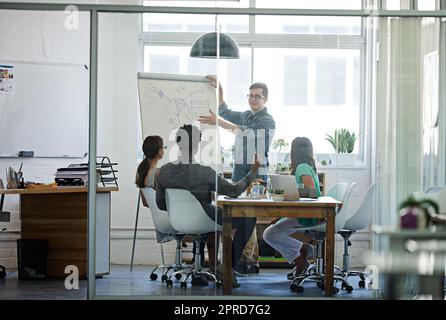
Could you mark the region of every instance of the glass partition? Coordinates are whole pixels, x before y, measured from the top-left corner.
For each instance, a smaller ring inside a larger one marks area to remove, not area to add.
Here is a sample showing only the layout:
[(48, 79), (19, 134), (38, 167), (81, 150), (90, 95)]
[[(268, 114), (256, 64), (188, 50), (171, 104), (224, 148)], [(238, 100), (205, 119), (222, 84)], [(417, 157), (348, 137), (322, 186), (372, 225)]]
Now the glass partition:
[[(95, 252), (90, 255), (96, 277), (89, 297), (137, 298), (218, 297), (303, 297), (318, 298), (335, 293), (340, 297), (387, 298), (379, 284), (369, 277), (349, 277), (341, 267), (371, 271), (367, 251), (389, 254), (389, 248), (372, 224), (394, 232), (401, 224), (400, 205), (410, 196), (445, 186), (445, 174), (444, 52), (444, 21), (440, 18), (416, 17), (324, 17), (173, 14), (167, 8), (165, 13), (99, 13), (97, 55), (97, 182), (95, 231), (88, 230), (87, 187), (79, 191), (83, 199), (46, 201), (48, 211), (56, 211), (44, 229), (49, 232), (48, 267), (60, 251), (71, 263), (59, 264), (61, 293), (87, 299), (87, 240), (95, 238)], [(69, 68), (76, 65), (85, 75), (85, 99), (77, 104), (88, 106), (90, 66), (90, 13), (80, 13), (78, 20), (67, 20), (67, 13), (2, 10), (0, 14), (6, 36), (1, 75), (0, 100), (5, 118), (16, 114), (6, 107), (13, 97), (24, 97), (22, 65)], [(41, 160), (38, 155), (23, 162), (24, 180), (51, 183), (58, 169), (89, 163), (85, 153), (72, 157), (65, 152)], [(200, 36), (211, 32), (230, 36), (238, 45), (240, 59), (190, 58), (191, 47)], [(7, 196), (2, 210), (11, 211), (11, 218), (0, 238), (8, 243), (8, 251), (17, 249), (4, 235), (19, 234), (26, 241), (33, 219), (27, 217), (26, 196)], [(324, 1), (311, 3), (295, 1), (292, 8), (315, 9), (361, 9), (360, 1), (347, 1), (338, 6)], [(49, 76), (58, 92), (78, 87), (81, 80), (64, 84), (65, 79), (77, 79), (77, 68), (58, 80)], [(72, 126), (81, 112), (84, 126), (92, 113), (80, 108), (78, 114), (63, 113), (59, 118)], [(62, 139), (88, 138), (85, 126), (83, 131), (57, 134)], [(1, 157), (3, 165), (20, 168), (22, 159)], [(63, 211), (69, 225), (52, 226), (56, 215)], [(361, 217), (362, 224), (346, 233), (334, 234), (355, 221)], [(412, 277), (403, 296), (412, 298), (416, 293)], [(18, 267), (15, 257), (0, 257), (11, 268)], [(74, 232), (73, 241), (51, 240), (53, 236), (65, 236)], [(215, 75), (222, 88), (221, 95), (217, 87), (207, 75)], [(242, 1), (225, 7), (248, 7), (249, 3)], [(267, 1), (255, 1), (258, 8), (269, 8)], [(119, 188), (106, 189), (106, 182), (117, 182)], [(278, 1), (280, 8), (290, 6), (290, 1)], [(335, 276), (333, 292), (326, 281)], [(45, 136), (47, 130), (35, 130), (35, 135)], [(389, 0), (386, 9), (398, 9)], [(27, 99), (37, 100), (28, 89)], [(324, 241), (327, 255), (321, 257)], [(80, 99), (78, 94), (65, 105)], [(199, 6), (210, 6), (209, 2), (201, 1)], [(57, 208), (71, 203), (68, 210)], [(348, 248), (350, 260), (344, 259)], [(40, 85), (49, 79), (42, 76)]]
[[(88, 247), (88, 176), (88, 151), (90, 24), (89, 13), (79, 12), (47, 11), (43, 10), (0, 10), (1, 46), (0, 69), (0, 131), (2, 135), (0, 150), (1, 179), (0, 230), (0, 250), (1, 280), (0, 300), (19, 299), (87, 299)], [(72, 171), (76, 165), (80, 171)], [(108, 263), (106, 269), (101, 272), (108, 272)]]

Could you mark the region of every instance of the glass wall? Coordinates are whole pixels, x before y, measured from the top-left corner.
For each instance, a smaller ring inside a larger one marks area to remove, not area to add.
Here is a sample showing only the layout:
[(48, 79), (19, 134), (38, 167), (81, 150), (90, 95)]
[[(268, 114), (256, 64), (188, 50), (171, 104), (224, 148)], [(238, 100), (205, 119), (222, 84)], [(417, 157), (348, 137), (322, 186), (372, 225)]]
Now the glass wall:
[[(88, 199), (87, 195), (88, 151), (90, 23), (89, 13), (79, 12), (47, 11), (43, 10), (0, 10), (0, 27), (3, 31), (0, 40), (0, 131), (2, 135), (0, 150), (0, 164), (3, 169), (0, 174), (1, 203), (0, 208), (0, 252), (1, 278), (0, 300), (57, 299), (63, 296), (69, 299), (87, 299), (86, 279), (88, 272)], [(68, 167), (84, 164), (77, 173), (69, 172)], [(101, 271), (108, 272), (108, 263)]]
[[(234, 278), (229, 277), (233, 296), (254, 297), (301, 297), (302, 290), (287, 280), (298, 255), (306, 255), (314, 243), (314, 236), (297, 232), (296, 219), (275, 221), (282, 214), (284, 193), (301, 192), (301, 202), (310, 207), (317, 195), (321, 202), (328, 195), (344, 204), (334, 206), (338, 223), (354, 217), (360, 208), (372, 208), (366, 222), (351, 239), (350, 266), (364, 269), (368, 262), (364, 255), (369, 249), (385, 252), (386, 246), (367, 223), (395, 229), (400, 223), (399, 206), (409, 195), (445, 185), (445, 97), (443, 92), (445, 69), (444, 21), (440, 18), (307, 16), (179, 14), (168, 12), (164, 13), (127, 14), (121, 13), (100, 13), (98, 23), (97, 156), (107, 156), (117, 169), (119, 191), (104, 192), (102, 180), (98, 182), (94, 255), (96, 278), (89, 297), (129, 297), (150, 298), (186, 296), (215, 297), (224, 295), (221, 284), (224, 259), (231, 256)], [(21, 32), (12, 27), (9, 37), (20, 39), (8, 47), (0, 65), (17, 65), (16, 96), (22, 96), (20, 64), (78, 65), (89, 74), (89, 16), (82, 15), (79, 34), (68, 33), (64, 17), (43, 12), (32, 18), (29, 12), (17, 12), (16, 19), (25, 25), (33, 21), (37, 28)], [(190, 48), (199, 37), (211, 31), (233, 37), (239, 47), (240, 59), (206, 59), (190, 57)], [(44, 161), (36, 157), (24, 163), (31, 168), (27, 180), (47, 179), (49, 184), (57, 168), (89, 161), (84, 155), (73, 159), (52, 156)], [(81, 233), (70, 242), (68, 256), (84, 253), (77, 263), (82, 266), (81, 291), (71, 291), (86, 299), (86, 288), (88, 215), (73, 223)], [(275, 1), (274, 8), (360, 10), (364, 1)], [(19, 202), (8, 199), (6, 203), (14, 218), (7, 228), (25, 235), (27, 222)], [(299, 146), (297, 137), (307, 137), (312, 143), (306, 174), (299, 174), (295, 157)], [(356, 134), (345, 155), (329, 140), (342, 128)], [(208, 1), (185, 2), (145, 1), (145, 5), (214, 7), (216, 3)], [(327, 244), (332, 249), (334, 265), (343, 265), (344, 240), (338, 237)], [(201, 249), (202, 271), (209, 271), (210, 275), (186, 274), (194, 259), (193, 246)], [(258, 8), (271, 8), (271, 1), (220, 2), (223, 7), (246, 8), (254, 4)], [(318, 298), (326, 293), (309, 281), (303, 295)], [(363, 288), (355, 277), (351, 287), (361, 295), (385, 297)], [(244, 216), (223, 230), (223, 212)], [(205, 75), (215, 75), (222, 86), (223, 105), (217, 89), (209, 83)], [(434, 1), (418, 1), (418, 10), (431, 10), (438, 4)], [(348, 286), (340, 280), (334, 284), (340, 289), (338, 297), (348, 296)], [(283, 239), (294, 242), (290, 254), (277, 244)], [(387, 0), (386, 9), (400, 11), (402, 2)], [(249, 204), (240, 210), (227, 196)], [(11, 96), (4, 87), (0, 97), (4, 105)], [(160, 227), (160, 218), (170, 223), (171, 231)], [(324, 232), (328, 218), (310, 222), (320, 224)], [(70, 225), (55, 231), (53, 235), (63, 235)], [(369, 189), (377, 192), (369, 203)], [(258, 154), (259, 168), (253, 160), (254, 152)], [(88, 201), (85, 197), (79, 206), (85, 209)], [(179, 194), (177, 189), (190, 190), (189, 194)], [(300, 176), (314, 176), (310, 183)], [(282, 179), (291, 178), (291, 184), (285, 185)], [(32, 35), (41, 29), (42, 38)], [(273, 227), (286, 225), (279, 232)], [(262, 207), (267, 202), (272, 208)]]
[[(120, 183), (120, 194), (113, 198), (118, 208), (124, 202), (127, 206), (125, 215), (116, 210), (113, 217), (112, 253), (116, 253), (110, 279), (97, 279), (96, 295), (157, 297), (176, 295), (183, 296), (222, 296), (221, 284), (214, 284), (210, 275), (207, 279), (195, 280), (193, 285), (178, 274), (178, 280), (170, 271), (164, 274), (161, 267), (152, 272), (164, 254), (164, 264), (175, 263), (177, 241), (171, 237), (163, 240), (157, 231), (154, 210), (146, 208), (141, 201), (139, 212), (138, 232), (132, 258), (134, 218), (139, 197), (133, 179), (139, 163), (146, 158), (141, 147), (147, 136), (158, 135), (163, 136), (164, 156), (156, 164), (160, 168), (159, 189), (178, 188), (181, 186), (195, 194), (196, 183), (201, 183), (201, 193), (209, 194), (202, 200), (208, 203), (210, 191), (216, 191), (220, 197), (240, 195), (242, 200), (255, 201), (250, 192), (252, 179), (249, 174), (250, 166), (240, 169), (240, 161), (252, 162), (252, 159), (239, 159), (238, 152), (247, 148), (249, 154), (249, 142), (245, 146), (241, 140), (244, 134), (222, 124), (219, 127), (198, 122), (198, 116), (208, 116), (210, 111), (218, 115), (217, 91), (207, 83), (202, 94), (210, 93), (208, 110), (193, 109), (198, 101), (191, 101), (196, 92), (180, 85), (170, 92), (153, 78), (156, 73), (172, 79), (191, 79), (195, 76), (203, 80), (205, 75), (216, 75), (223, 88), (223, 99), (230, 110), (252, 116), (255, 93), (266, 107), (274, 129), (267, 133), (268, 163), (260, 168), (257, 178), (263, 180), (269, 196), (283, 188), (272, 176), (289, 175), (296, 146), (291, 145), (296, 137), (308, 137), (313, 146), (314, 168), (317, 172), (317, 182), (311, 189), (319, 189), (315, 195), (330, 195), (342, 202), (351, 182), (361, 181), (354, 190), (360, 198), (369, 185), (369, 170), (366, 167), (370, 133), (366, 132), (366, 114), (371, 111), (366, 106), (367, 31), (362, 18), (314, 17), (308, 31), (299, 29), (303, 23), (291, 17), (208, 16), (208, 15), (168, 14), (144, 14), (141, 21), (127, 14), (100, 14), (99, 77), (104, 80), (100, 84), (98, 149), (114, 155), (120, 162), (121, 175), (125, 176)], [(233, 259), (239, 259), (233, 266), (240, 286), (235, 286), (231, 294), (239, 296), (268, 296), (295, 297), (285, 280), (294, 260), (284, 255), (263, 237), (274, 216), (260, 215), (252, 226), (252, 219), (242, 218), (243, 226), (234, 218), (234, 231), (248, 228), (245, 235), (234, 233)], [(189, 57), (191, 45), (204, 33), (219, 30), (231, 36), (239, 44), (240, 59), (202, 59)], [(343, 164), (333, 155), (333, 147), (325, 138), (341, 128), (354, 132), (359, 138), (352, 144), (352, 156)], [(204, 248), (204, 268), (220, 278), (222, 270), (213, 266), (223, 263), (223, 234), (220, 232), (220, 239), (209, 238), (200, 241)], [(181, 143), (187, 130), (184, 125), (191, 124), (201, 131), (201, 142), (193, 159), (194, 165), (185, 165), (187, 153)], [(184, 263), (192, 263), (193, 237), (188, 236), (180, 242)], [(207, 212), (210, 219), (221, 223), (214, 223), (213, 228), (222, 232), (221, 209)], [(261, 82), (268, 86), (268, 93), (261, 88), (250, 89), (250, 84)], [(292, 237), (307, 242), (312, 238), (292, 231)], [(341, 264), (342, 253), (338, 249), (333, 253), (336, 264)], [(122, 134), (107, 134), (106, 128), (116, 126)], [(117, 260), (124, 264), (133, 259), (134, 265), (130, 272), (127, 266), (119, 266)], [(245, 127), (233, 114), (225, 119)], [(360, 199), (354, 200), (349, 208), (353, 210), (360, 206)], [(162, 210), (168, 209), (169, 202), (157, 201)], [(138, 102), (130, 97), (135, 87), (138, 92)], [(185, 211), (192, 204), (188, 200), (181, 205)], [(263, 24), (277, 25), (277, 28), (262, 29)], [(303, 198), (315, 196), (301, 189)], [(112, 37), (106, 32), (115, 29), (118, 34)], [(212, 181), (202, 181), (211, 171)], [(137, 53), (132, 45), (135, 41), (139, 44)], [(196, 281), (210, 283), (202, 287)], [(248, 243), (240, 249), (240, 241)], [(127, 57), (130, 54), (138, 58), (133, 60)], [(226, 118), (221, 112), (219, 122)], [(138, 71), (146, 75), (135, 76)], [(139, 27), (140, 33), (132, 33)], [(112, 114), (109, 105), (114, 105)]]

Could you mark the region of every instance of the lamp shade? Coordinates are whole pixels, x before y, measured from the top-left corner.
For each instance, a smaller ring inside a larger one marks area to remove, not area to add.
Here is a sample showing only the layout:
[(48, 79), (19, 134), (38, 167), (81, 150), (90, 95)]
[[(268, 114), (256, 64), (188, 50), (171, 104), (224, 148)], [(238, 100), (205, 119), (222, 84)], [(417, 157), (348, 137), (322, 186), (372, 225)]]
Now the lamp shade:
[[(204, 35), (197, 39), (193, 45), (190, 52), (190, 57), (203, 58), (217, 58), (217, 32), (212, 32)], [(240, 59), (239, 50), (236, 42), (229, 36), (223, 33), (220, 33), (220, 47), (219, 58), (226, 59)]]

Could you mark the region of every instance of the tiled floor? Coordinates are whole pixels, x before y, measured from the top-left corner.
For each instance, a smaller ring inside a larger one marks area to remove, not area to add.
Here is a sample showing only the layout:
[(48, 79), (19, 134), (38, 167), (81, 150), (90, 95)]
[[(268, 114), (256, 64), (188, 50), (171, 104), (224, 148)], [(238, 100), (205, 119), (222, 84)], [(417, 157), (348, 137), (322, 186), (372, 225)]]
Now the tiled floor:
[[(96, 280), (96, 295), (100, 297), (129, 298), (155, 298), (164, 296), (187, 297), (196, 296), (203, 297), (222, 296), (222, 290), (214, 287), (213, 283), (205, 287), (193, 287), (189, 284), (186, 289), (180, 289), (179, 283), (174, 282), (173, 288), (169, 288), (159, 280), (153, 281), (148, 278), (151, 268), (147, 266), (135, 266), (132, 272), (129, 271), (129, 266), (113, 265), (111, 269), (111, 274)], [(260, 273), (238, 278), (241, 287), (233, 290), (233, 296), (253, 297), (257, 296), (286, 298), (293, 297), (316, 298), (324, 298), (324, 292), (317, 288), (315, 283), (306, 283), (304, 293), (297, 294), (290, 291), (289, 286), (290, 281), (286, 280), (286, 269), (261, 269)], [(87, 299), (87, 285), (86, 280), (80, 281), (80, 288), (76, 290), (66, 290), (64, 284), (64, 280), (28, 281), (18, 281), (16, 271), (8, 274), (7, 278), (0, 281), (0, 299)], [(377, 297), (377, 293), (372, 290), (358, 288), (358, 279), (350, 278), (354, 289), (351, 294), (342, 290), (334, 297), (340, 299), (373, 299)]]

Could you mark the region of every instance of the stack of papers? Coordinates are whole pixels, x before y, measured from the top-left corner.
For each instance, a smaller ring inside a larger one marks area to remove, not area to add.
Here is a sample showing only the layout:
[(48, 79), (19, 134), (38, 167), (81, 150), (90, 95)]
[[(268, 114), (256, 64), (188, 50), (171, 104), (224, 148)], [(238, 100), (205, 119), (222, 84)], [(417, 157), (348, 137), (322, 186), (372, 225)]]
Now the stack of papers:
[(57, 169), (55, 176), (55, 180), (58, 185), (67, 185), (82, 186), (88, 184), (88, 167), (70, 167), (66, 168), (61, 168)]

